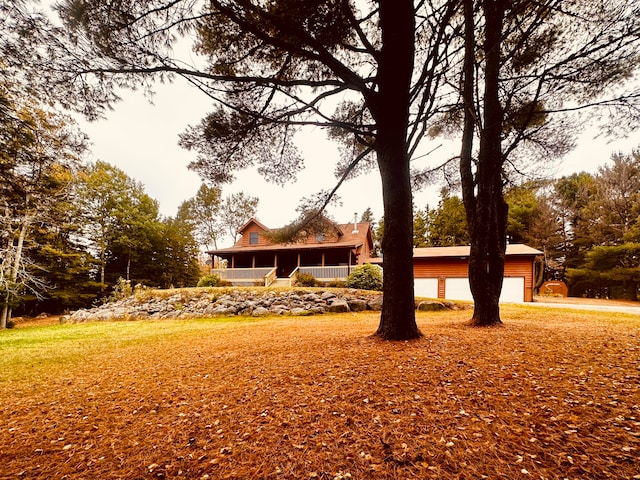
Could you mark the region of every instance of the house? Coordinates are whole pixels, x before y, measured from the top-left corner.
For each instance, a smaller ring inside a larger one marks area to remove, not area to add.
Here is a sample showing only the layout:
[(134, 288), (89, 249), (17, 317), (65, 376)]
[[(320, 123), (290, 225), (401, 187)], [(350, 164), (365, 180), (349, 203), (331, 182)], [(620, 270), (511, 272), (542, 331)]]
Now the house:
[[(470, 252), (470, 246), (457, 246), (455, 247), (437, 247), (415, 248), (413, 262), (415, 295), (432, 298), (446, 298), (452, 300), (473, 300), (468, 282), (468, 264)], [(503, 286), (500, 302), (532, 302), (535, 284), (536, 272), (536, 258), (541, 256), (543, 252), (522, 244), (509, 244), (506, 250)]]
[(364, 263), (370, 256), (373, 246), (371, 227), (368, 223), (337, 224), (330, 222), (331, 227), (325, 233), (313, 235), (301, 242), (288, 244), (273, 243), (266, 234), (271, 230), (252, 217), (239, 231), (241, 237), (232, 247), (209, 251), (209, 254), (225, 261), (226, 268), (212, 269), (211, 273), (236, 285), (291, 285), (292, 280), (300, 273), (310, 274), (318, 280), (326, 282), (345, 280), (353, 267)]

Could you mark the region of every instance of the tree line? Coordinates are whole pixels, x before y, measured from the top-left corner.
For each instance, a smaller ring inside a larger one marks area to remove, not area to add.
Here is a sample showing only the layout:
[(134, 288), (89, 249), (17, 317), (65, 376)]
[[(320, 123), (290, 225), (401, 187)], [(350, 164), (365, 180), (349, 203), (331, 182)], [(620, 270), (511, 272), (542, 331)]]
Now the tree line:
[(143, 185), (127, 176), (123, 171), (104, 161), (86, 162), (87, 140), (71, 119), (32, 101), (27, 102), (9, 86), (0, 84), (0, 169), (3, 180), (0, 185), (0, 327), (5, 329), (13, 313), (60, 312), (89, 305), (110, 295), (119, 278), (129, 283), (163, 288), (195, 285), (202, 274), (199, 259), (199, 248), (237, 231), (238, 223), (255, 214), (258, 200), (241, 192), (222, 199), (221, 189), (203, 184), (195, 196), (181, 204), (175, 217), (160, 216), (158, 202), (145, 193)]

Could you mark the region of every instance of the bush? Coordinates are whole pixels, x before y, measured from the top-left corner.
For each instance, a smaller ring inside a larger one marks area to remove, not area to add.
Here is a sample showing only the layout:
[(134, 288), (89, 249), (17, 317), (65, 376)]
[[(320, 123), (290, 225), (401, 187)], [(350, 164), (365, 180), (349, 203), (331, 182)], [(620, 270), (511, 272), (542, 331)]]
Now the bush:
[(109, 299), (109, 301), (115, 302), (126, 298), (132, 295), (133, 291), (130, 280), (126, 280), (121, 277), (119, 277), (114, 286), (113, 291)]
[(365, 290), (375, 290), (379, 291), (382, 290), (383, 278), (381, 270), (379, 267), (370, 264), (366, 264), (354, 268), (346, 279), (346, 287)]
[(302, 273), (297, 275), (295, 282), (295, 286), (308, 287), (314, 287), (318, 285), (318, 282), (313, 275), (309, 274)]
[(205, 275), (200, 278), (197, 284), (197, 287), (216, 287), (221, 286), (222, 281), (218, 275), (209, 274), (211, 275)]

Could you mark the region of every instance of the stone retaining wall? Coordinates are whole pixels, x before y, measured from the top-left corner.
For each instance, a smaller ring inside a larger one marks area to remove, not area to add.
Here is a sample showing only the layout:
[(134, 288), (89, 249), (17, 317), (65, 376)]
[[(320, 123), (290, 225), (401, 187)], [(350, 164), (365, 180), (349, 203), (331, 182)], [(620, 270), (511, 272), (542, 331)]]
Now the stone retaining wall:
[[(166, 291), (158, 291), (157, 295), (146, 291), (115, 302), (111, 302), (91, 309), (79, 310), (60, 318), (61, 323), (74, 323), (129, 319), (148, 319), (189, 318), (238, 315), (249, 316), (284, 315), (300, 316), (318, 314), (369, 310), (380, 311), (382, 307), (382, 294), (349, 289), (290, 289), (284, 290), (239, 288), (235, 289), (221, 288), (175, 290), (173, 295), (167, 295)], [(459, 307), (454, 304), (426, 301), (416, 306), (420, 310), (440, 310)]]

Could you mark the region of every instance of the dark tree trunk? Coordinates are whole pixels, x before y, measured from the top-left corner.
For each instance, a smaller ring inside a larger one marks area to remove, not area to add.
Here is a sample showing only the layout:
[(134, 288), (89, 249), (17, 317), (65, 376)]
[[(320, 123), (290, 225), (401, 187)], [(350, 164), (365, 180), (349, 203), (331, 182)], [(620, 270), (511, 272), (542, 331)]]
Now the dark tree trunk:
[(380, 2), (380, 18), (383, 44), (379, 59), (378, 92), (372, 97), (367, 99), (372, 113), (377, 122), (376, 150), (382, 185), (384, 210), (383, 261), (384, 282), (383, 287), (384, 302), (379, 326), (376, 334), (387, 340), (399, 340), (417, 338), (421, 336), (415, 320), (412, 235), (413, 219), (409, 161), (407, 146), (407, 133), (409, 113), (409, 91), (413, 69), (414, 47), (414, 17), (413, 2), (409, 0), (396, 1), (384, 0)]
[(499, 0), (486, 0), (482, 2), (485, 20), (483, 53), (485, 61), (483, 111), (478, 158), (474, 177), (472, 169), (472, 154), (474, 123), (478, 120), (474, 108), (473, 90), (476, 80), (474, 76), (475, 41), (472, 0), (465, 0), (465, 73), (463, 92), (465, 107), (465, 120), (461, 158), (461, 174), (463, 185), (463, 197), (470, 231), (471, 245), (469, 264), (469, 282), (474, 301), (474, 312), (471, 323), (478, 326), (488, 326), (500, 324), (499, 299), (503, 282), (506, 245), (506, 228), (508, 208), (503, 196), (502, 183), (503, 156), (501, 146), (501, 136), (503, 124), (503, 116), (499, 98), (500, 45), (505, 2)]

